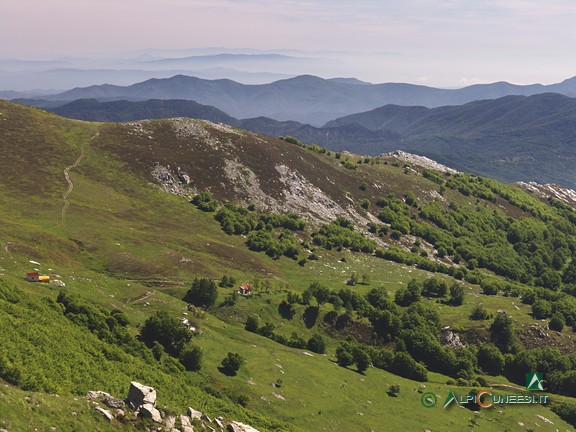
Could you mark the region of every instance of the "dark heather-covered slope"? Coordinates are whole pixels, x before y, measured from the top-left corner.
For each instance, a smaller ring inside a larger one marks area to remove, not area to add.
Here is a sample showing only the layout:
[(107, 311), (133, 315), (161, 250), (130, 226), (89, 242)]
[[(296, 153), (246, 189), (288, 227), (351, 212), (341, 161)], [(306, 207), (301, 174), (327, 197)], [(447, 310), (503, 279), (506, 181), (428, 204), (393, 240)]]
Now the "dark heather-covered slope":
[(238, 121), (214, 107), (199, 104), (190, 100), (150, 100), (135, 102), (123, 101), (99, 102), (95, 99), (77, 100), (51, 109), (51, 111), (61, 116), (81, 120), (111, 122), (119, 122), (155, 118), (165, 118), (186, 117), (202, 119), (234, 125)]
[(387, 105), (370, 111), (339, 118), (319, 128), (294, 121), (279, 121), (265, 117), (238, 120), (213, 107), (201, 105), (191, 101), (172, 101), (112, 102), (78, 101), (55, 108), (46, 108), (73, 118), (103, 121), (174, 117), (197, 117), (276, 137), (290, 135), (305, 143), (320, 145), (335, 151), (349, 151), (371, 155), (401, 149), (422, 154), (459, 169), (494, 177), (504, 181), (536, 181), (540, 183), (556, 183), (570, 187), (576, 186), (576, 176), (571, 162), (576, 153), (574, 138), (576, 134), (576, 99), (550, 93), (528, 97), (509, 96), (494, 100), (475, 101), (464, 105), (429, 108), (421, 106), (406, 107), (397, 105)]
[[(347, 124), (332, 128), (320, 128), (293, 121), (279, 121), (265, 117), (238, 120), (211, 106), (199, 104), (193, 101), (181, 100), (115, 101), (109, 102), (100, 102), (94, 99), (72, 101), (55, 107), (43, 106), (43, 108), (65, 117), (81, 120), (110, 122), (183, 117), (203, 119), (218, 123), (222, 123), (250, 131), (275, 137), (288, 135), (297, 137), (303, 141), (336, 149), (346, 149), (348, 144), (358, 142), (379, 144), (397, 142), (402, 138), (398, 133), (387, 130), (373, 130), (357, 124)], [(30, 99), (24, 103), (32, 103)], [(58, 102), (46, 102), (49, 104)]]
[(265, 116), (279, 120), (292, 120), (318, 125), (338, 117), (375, 108), (389, 104), (434, 107), (449, 105), (460, 105), (474, 100), (498, 98), (508, 95), (530, 95), (552, 91), (569, 95), (575, 94), (571, 80), (550, 87), (541, 85), (519, 86), (506, 83), (479, 85), (458, 89), (440, 89), (417, 85), (398, 83), (370, 84), (362, 85), (350, 80), (327, 80), (315, 76), (305, 75), (261, 85), (245, 85), (229, 80), (207, 80), (179, 75), (166, 79), (152, 79), (126, 87), (106, 85), (78, 88), (45, 98), (50, 100), (103, 99), (190, 99), (202, 104), (212, 105), (235, 117), (242, 118)]

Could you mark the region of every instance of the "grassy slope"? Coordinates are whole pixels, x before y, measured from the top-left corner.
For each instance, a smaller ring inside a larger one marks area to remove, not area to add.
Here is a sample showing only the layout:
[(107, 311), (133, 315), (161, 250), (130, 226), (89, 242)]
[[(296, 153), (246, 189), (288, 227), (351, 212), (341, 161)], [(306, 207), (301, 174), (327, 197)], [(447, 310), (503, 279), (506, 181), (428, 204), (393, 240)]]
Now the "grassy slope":
[[(194, 209), (185, 200), (165, 194), (137, 176), (138, 170), (90, 141), (99, 125), (67, 121), (35, 111), (1, 103), (0, 112), (14, 128), (2, 130), (2, 197), (0, 235), (0, 274), (6, 289), (22, 292), (20, 304), (2, 302), (4, 343), (2, 351), (10, 360), (30, 364), (22, 355), (42, 347), (34, 368), (39, 379), (54, 379), (53, 361), (39, 361), (55, 355), (66, 368), (54, 389), (64, 398), (96, 388), (123, 397), (129, 380), (140, 379), (158, 387), (160, 402), (177, 411), (194, 404), (215, 416), (224, 412), (236, 419), (244, 419), (262, 428), (273, 422), (286, 422), (301, 430), (382, 430), (384, 423), (398, 429), (464, 430), (472, 414), (466, 410), (423, 409), (416, 383), (371, 368), (365, 376), (337, 367), (331, 361), (336, 342), (329, 341), (329, 356), (304, 356), (300, 350), (287, 348), (241, 329), (242, 317), (255, 310), (278, 322), (275, 307), (284, 296), (275, 293), (254, 301), (242, 301), (224, 321), (209, 315), (202, 325), (205, 333), (195, 341), (205, 349), (205, 365), (200, 374), (170, 374), (146, 368), (139, 359), (127, 358), (120, 362), (103, 359), (104, 344), (90, 333), (72, 324), (43, 300), (58, 295), (52, 287), (25, 283), (20, 277), (33, 266), (27, 260), (40, 261), (42, 270), (61, 275), (67, 290), (94, 303), (125, 310), (135, 325), (142, 322), (158, 308), (180, 316), (186, 306), (170, 294), (182, 294), (195, 274), (216, 277), (227, 272), (242, 280), (269, 277), (276, 288), (278, 277), (297, 292), (309, 285), (311, 274), (337, 289), (350, 271), (371, 272), (373, 287), (382, 284), (392, 291), (412, 277), (425, 278), (427, 273), (373, 258), (347, 253), (348, 263), (339, 263), (340, 254), (325, 252), (322, 260), (303, 269), (287, 258), (276, 261), (246, 250), (241, 237), (225, 236), (211, 216)], [(555, 427), (570, 428), (547, 409), (512, 407), (500, 414), (495, 410), (484, 411), (481, 427), (492, 430), (513, 429), (518, 419), (533, 419), (540, 412), (555, 423)], [(260, 414), (252, 415), (228, 402), (213, 398), (186, 384), (189, 380), (222, 389), (234, 389), (251, 396), (250, 409)], [(9, 387), (0, 403), (17, 408), (14, 415), (0, 418), (8, 422), (8, 430), (26, 430), (28, 426), (18, 420), (31, 410), (21, 400), (26, 393)], [(73, 162), (87, 142), (86, 155), (79, 168), (71, 173), (75, 185), (65, 223), (61, 224), (62, 194), (67, 187), (61, 171)], [(370, 175), (386, 176), (379, 194), (409, 185), (401, 169), (384, 165), (367, 169), (376, 171)], [(235, 378), (224, 377), (215, 369), (227, 351), (238, 351), (247, 358), (247, 364)], [(50, 403), (50, 396), (33, 394), (45, 409), (32, 411), (39, 424), (48, 426), (64, 412), (62, 405)], [(11, 139), (27, 147), (28, 157), (47, 162), (41, 171), (32, 170), (13, 158), (22, 153), (9, 149)], [(465, 318), (472, 304), (462, 308), (443, 308), (442, 314), (448, 325), (471, 325)], [(511, 306), (508, 298), (482, 296), (483, 303), (491, 311)], [(426, 385), (444, 398), (447, 393), (446, 378), (432, 373), (433, 382)], [(299, 316), (278, 329), (287, 335), (295, 330), (309, 335), (316, 330), (304, 330)], [(348, 190), (354, 190), (367, 173), (342, 171)], [(386, 396), (388, 384), (400, 383), (402, 390), (399, 398)], [(158, 277), (175, 281), (171, 287), (150, 286), (151, 280)], [(432, 188), (432, 183), (415, 175), (410, 181)], [(103, 419), (85, 419), (106, 431)], [(281, 377), (284, 385), (278, 390), (269, 385)], [(33, 123), (35, 132), (17, 134)], [(529, 322), (526, 307), (522, 305), (521, 315)], [(337, 160), (324, 158), (325, 163), (337, 166)], [(272, 395), (272, 391), (285, 397), (285, 402)], [(25, 340), (34, 341), (34, 345), (20, 345)], [(60, 429), (67, 429), (66, 423), (57, 423)], [(65, 334), (68, 338), (46, 337)], [(308, 158), (311, 154), (295, 148)], [(323, 157), (312, 153), (313, 160)], [(80, 372), (91, 371), (85, 378)]]

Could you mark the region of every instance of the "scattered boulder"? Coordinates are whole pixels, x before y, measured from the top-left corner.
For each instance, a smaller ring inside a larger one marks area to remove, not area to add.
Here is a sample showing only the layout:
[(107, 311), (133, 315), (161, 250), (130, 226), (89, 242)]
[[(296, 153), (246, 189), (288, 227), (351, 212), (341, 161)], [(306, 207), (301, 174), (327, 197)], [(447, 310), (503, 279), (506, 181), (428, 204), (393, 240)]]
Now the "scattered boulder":
[(117, 409), (116, 414), (116, 419), (121, 420), (125, 417), (126, 414), (124, 410), (120, 409)]
[(110, 397), (110, 394), (100, 391), (89, 391), (86, 396), (87, 398), (91, 399), (103, 397)]
[(189, 417), (185, 415), (181, 415), (179, 416), (181, 425), (183, 428), (188, 427), (192, 427), (190, 420), (190, 417)]
[(227, 428), (229, 432), (259, 432), (258, 430), (248, 425), (246, 425), (240, 422), (236, 422), (234, 421), (229, 424)]
[(446, 330), (442, 332), (441, 337), (441, 341), (443, 345), (448, 346), (449, 346), (455, 349), (458, 348), (463, 348), (467, 346), (461, 341), (460, 336), (456, 333), (450, 330)]
[(170, 415), (165, 418), (164, 423), (166, 429), (171, 430), (176, 427), (175, 426), (176, 420), (176, 416)]
[(202, 419), (204, 415), (202, 412), (192, 409), (194, 408), (188, 407), (187, 414), (189, 417), (193, 418)]
[(160, 412), (151, 404), (148, 403), (141, 405), (139, 409), (138, 416), (146, 418), (150, 418), (154, 421), (158, 423), (162, 423), (162, 418)]
[(130, 404), (136, 409), (141, 406), (145, 404), (149, 404), (155, 406), (157, 394), (155, 389), (151, 387), (143, 385), (137, 382), (131, 382), (131, 383), (127, 399)]
[(104, 416), (108, 421), (112, 421), (114, 419), (114, 415), (111, 412), (100, 407), (96, 407), (95, 410)]
[(109, 395), (104, 398), (104, 404), (108, 406), (108, 407), (115, 408), (119, 409), (124, 407), (125, 403), (122, 400)]

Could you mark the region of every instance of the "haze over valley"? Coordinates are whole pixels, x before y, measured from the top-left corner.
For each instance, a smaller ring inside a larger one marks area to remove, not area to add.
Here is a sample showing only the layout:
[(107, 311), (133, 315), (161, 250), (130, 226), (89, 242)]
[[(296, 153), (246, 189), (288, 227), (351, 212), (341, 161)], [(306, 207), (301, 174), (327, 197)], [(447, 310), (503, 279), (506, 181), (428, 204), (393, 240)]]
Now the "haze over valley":
[(35, 431), (303, 432), (308, 431), (571, 431), (576, 425), (576, 66), (574, 55), (576, 7), (569, 0), (481, 2), (300, 0), (278, 3), (250, 0), (179, 1), (7, 0), (2, 12), (0, 74), (0, 432)]

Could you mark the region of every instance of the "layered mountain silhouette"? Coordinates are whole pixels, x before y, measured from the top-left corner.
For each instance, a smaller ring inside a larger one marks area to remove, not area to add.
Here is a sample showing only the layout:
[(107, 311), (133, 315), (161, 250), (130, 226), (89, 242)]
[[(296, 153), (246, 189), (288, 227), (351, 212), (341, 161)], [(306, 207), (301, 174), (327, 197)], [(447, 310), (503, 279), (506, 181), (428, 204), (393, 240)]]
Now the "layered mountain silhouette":
[(475, 85), (459, 89), (442, 89), (410, 84), (392, 83), (370, 84), (344, 79), (323, 79), (309, 74), (259, 85), (246, 85), (228, 79), (207, 80), (189, 76), (178, 75), (168, 79), (152, 79), (128, 86), (99, 85), (75, 89), (47, 97), (49, 100), (69, 101), (94, 98), (104, 100), (183, 99), (213, 106), (237, 118), (247, 118), (263, 116), (279, 120), (293, 120), (318, 126), (338, 117), (373, 109), (389, 104), (432, 107), (463, 104), (476, 100), (497, 98), (509, 95), (522, 95), (526, 96), (548, 92), (553, 92), (572, 97), (576, 96), (576, 77), (557, 84), (546, 86), (538, 84), (522, 86), (502, 82), (482, 85)]

